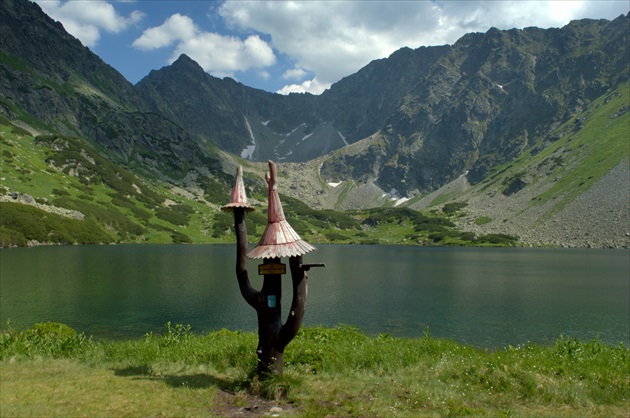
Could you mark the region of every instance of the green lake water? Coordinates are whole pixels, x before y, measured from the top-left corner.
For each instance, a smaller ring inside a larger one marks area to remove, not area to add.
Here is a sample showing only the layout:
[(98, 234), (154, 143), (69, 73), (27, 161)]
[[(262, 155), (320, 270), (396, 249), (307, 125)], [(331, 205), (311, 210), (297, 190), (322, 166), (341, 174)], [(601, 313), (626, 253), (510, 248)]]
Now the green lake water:
[[(405, 337), (422, 337), (428, 327), (432, 336), (449, 338), (482, 347), (500, 347), (531, 342), (549, 344), (562, 335), (584, 339), (600, 338), (603, 342), (630, 344), (630, 253), (626, 250), (416, 247), (409, 246), (347, 246), (323, 245), (303, 258), (306, 263), (325, 262), (326, 268), (313, 268), (309, 273), (309, 292), (304, 326), (351, 324), (371, 334), (385, 333)], [(24, 328), (41, 321), (63, 322), (96, 338), (131, 338), (162, 330), (166, 322), (188, 324), (197, 332), (221, 329), (257, 330), (256, 315), (240, 296), (235, 275), (235, 245), (118, 245), (114, 246), (65, 246), (7, 249), (0, 250), (0, 320), (3, 329), (9, 319), (12, 327)], [(257, 262), (251, 261), (249, 269), (251, 283), (259, 289), (263, 278), (257, 275)], [(282, 307), (290, 306), (290, 275), (285, 275)]]

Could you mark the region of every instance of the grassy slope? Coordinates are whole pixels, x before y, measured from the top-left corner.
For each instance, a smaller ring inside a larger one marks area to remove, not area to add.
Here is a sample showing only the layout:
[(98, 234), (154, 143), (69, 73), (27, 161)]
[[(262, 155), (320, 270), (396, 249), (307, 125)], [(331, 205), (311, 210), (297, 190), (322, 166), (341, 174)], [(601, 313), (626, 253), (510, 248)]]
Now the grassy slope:
[[(543, 202), (549, 199), (559, 198), (560, 202), (555, 206), (555, 211), (559, 211), (570, 202), (600, 179), (607, 173), (625, 159), (630, 164), (630, 150), (628, 142), (628, 136), (630, 132), (630, 114), (627, 109), (630, 104), (630, 83), (626, 82), (614, 92), (598, 99), (589, 106), (587, 111), (567, 123), (569, 125), (582, 124), (583, 128), (575, 133), (566, 133), (559, 142), (538, 158), (540, 164), (544, 164), (544, 158), (559, 152), (570, 157), (569, 161), (565, 161), (557, 172), (558, 180), (547, 192), (539, 196), (539, 200)], [(617, 113), (625, 108), (622, 114)]]
[[(537, 145), (512, 162), (497, 167), (495, 173), (490, 175), (482, 184), (481, 191), (493, 185), (500, 184), (499, 188), (503, 190), (516, 178), (522, 178), (532, 186), (540, 182), (554, 182), (530, 204), (541, 205), (554, 200), (554, 213), (560, 210), (595, 183), (626, 158), (630, 164), (630, 151), (628, 147), (628, 137), (630, 121), (630, 114), (627, 110), (630, 103), (630, 83), (626, 82), (614, 91), (601, 97), (588, 105), (584, 112), (564, 124), (550, 134), (560, 138), (536, 154)], [(625, 108), (625, 112), (618, 113)]]
[[(630, 133), (630, 83), (626, 82), (617, 88), (585, 106), (583, 112), (541, 138), (530, 138), (533, 142), (528, 150), (511, 162), (497, 166), (484, 181), (472, 187), (463, 186), (459, 180), (415, 202), (408, 202), (415, 208), (437, 208), (450, 201), (470, 202), (471, 207), (463, 209), (461, 225), (465, 229), (468, 222), (477, 225), (490, 224), (486, 231), (501, 231), (519, 235), (524, 231), (537, 228), (540, 224), (550, 220), (619, 164), (630, 164), (630, 150), (627, 137)], [(523, 188), (510, 190), (511, 186), (520, 184)], [(592, 201), (595, 207), (606, 203)]]
[[(107, 235), (110, 239), (95, 242), (135, 242), (158, 243), (181, 242), (218, 242), (222, 240), (211, 237), (212, 216), (218, 211), (192, 197), (185, 197), (174, 193), (166, 183), (139, 177), (106, 159), (94, 148), (79, 138), (52, 136), (41, 136), (36, 138), (5, 120), (0, 124), (1, 182), (0, 194), (20, 193), (30, 195), (42, 204), (77, 210), (84, 214), (86, 219), (94, 221), (100, 230), (95, 232), (95, 236)], [(47, 217), (58, 221), (64, 217), (48, 213)], [(165, 202), (178, 205), (167, 209)], [(39, 216), (43, 217), (45, 212), (39, 211)], [(37, 239), (26, 235), (27, 240)], [(3, 205), (16, 205), (16, 203), (6, 203)]]
[[(55, 135), (34, 136), (6, 120), (0, 120), (1, 183), (0, 192), (9, 202), (1, 203), (0, 245), (26, 245), (30, 242), (92, 244), (117, 242), (148, 243), (200, 243), (233, 242), (233, 219), (231, 214), (220, 212), (217, 207), (228, 202), (232, 179), (197, 177), (202, 194), (184, 192), (163, 181), (141, 177), (103, 157), (99, 151), (81, 138)], [(423, 214), (413, 211), (390, 208), (389, 212), (381, 210), (349, 211), (316, 211), (295, 199), (283, 197), (287, 216), (293, 226), (304, 239), (317, 243), (350, 243), (387, 244), (406, 243), (472, 245), (471, 238), (453, 230), (453, 225), (445, 219), (445, 214)], [(16, 192), (29, 195), (46, 207), (54, 206), (81, 212), (86, 220), (71, 219), (12, 201), (7, 197)], [(266, 207), (262, 203), (256, 212), (247, 215), (248, 227), (252, 242), (256, 242), (266, 226)], [(255, 201), (264, 202), (267, 194), (255, 185), (249, 192)], [(512, 245), (514, 241), (492, 242), (482, 240), (474, 241), (475, 245)], [(453, 239), (442, 240), (444, 233)]]
[(285, 351), (285, 376), (262, 381), (254, 376), (256, 334), (223, 330), (202, 335), (190, 334), (189, 327), (168, 325), (162, 335), (148, 335), (141, 339), (122, 341), (93, 341), (67, 330), (58, 333), (49, 324), (20, 332), (11, 329), (0, 334), (0, 375), (3, 383), (0, 398), (3, 416), (67, 416), (80, 415), (103, 416), (226, 416), (247, 413), (246, 406), (257, 415), (267, 413), (272, 406), (279, 405), (286, 412), (302, 416), (442, 416), (446, 415), (539, 416), (627, 416), (630, 406), (630, 352), (627, 347), (603, 345), (597, 341), (582, 342), (562, 337), (552, 346), (524, 345), (491, 352), (462, 345), (449, 340), (430, 338), (404, 339), (383, 335), (371, 337), (349, 327), (303, 329)]

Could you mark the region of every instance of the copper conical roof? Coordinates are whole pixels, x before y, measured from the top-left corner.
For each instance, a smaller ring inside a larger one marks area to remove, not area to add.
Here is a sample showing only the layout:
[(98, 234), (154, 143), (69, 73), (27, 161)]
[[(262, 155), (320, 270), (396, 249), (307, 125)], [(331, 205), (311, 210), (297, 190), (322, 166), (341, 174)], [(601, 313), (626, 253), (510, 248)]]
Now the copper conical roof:
[(227, 204), (221, 207), (221, 210), (226, 211), (232, 211), (238, 207), (243, 208), (247, 211), (252, 211), (255, 209), (250, 205), (248, 204), (247, 199), (246, 193), (242, 177), (242, 168), (240, 165), (237, 170), (237, 173), (235, 185), (231, 195), (230, 203)]
[(264, 175), (269, 187), (268, 202), (268, 224), (257, 246), (248, 253), (248, 257), (254, 259), (273, 258), (292, 257), (302, 255), (317, 249), (300, 238), (300, 237), (285, 219), (276, 184), (276, 167), (274, 161), (269, 161), (270, 174)]

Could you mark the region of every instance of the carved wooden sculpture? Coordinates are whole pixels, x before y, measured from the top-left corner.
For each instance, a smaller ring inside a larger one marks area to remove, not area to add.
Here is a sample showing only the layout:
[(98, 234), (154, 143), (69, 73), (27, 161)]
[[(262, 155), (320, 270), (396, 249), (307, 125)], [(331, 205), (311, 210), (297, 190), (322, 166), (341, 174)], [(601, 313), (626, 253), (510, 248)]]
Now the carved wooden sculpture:
[[(285, 219), (276, 184), (276, 164), (269, 160), (270, 173), (265, 177), (269, 187), (268, 224), (257, 246), (248, 254), (248, 238), (245, 222), (245, 212), (254, 209), (248, 204), (242, 177), (242, 168), (238, 168), (236, 183), (230, 203), (221, 208), (227, 211), (233, 211), (234, 215), (237, 246), (236, 273), (241, 293), (246, 302), (257, 311), (259, 329), (258, 358), (258, 374), (282, 374), (284, 349), (296, 335), (302, 323), (306, 304), (308, 279), (306, 272), (313, 266), (323, 266), (323, 264), (303, 264), (302, 255), (316, 249), (302, 240)], [(281, 257), (289, 257), (289, 264), (292, 278), (293, 294), (290, 312), (286, 321), (282, 325), (281, 297), (282, 289), (281, 274), (274, 270), (273, 265), (281, 266), (280, 261)], [(257, 259), (263, 258), (263, 267), (267, 265), (270, 274), (265, 273), (262, 287), (259, 292), (251, 286), (248, 275), (247, 264), (247, 257)]]

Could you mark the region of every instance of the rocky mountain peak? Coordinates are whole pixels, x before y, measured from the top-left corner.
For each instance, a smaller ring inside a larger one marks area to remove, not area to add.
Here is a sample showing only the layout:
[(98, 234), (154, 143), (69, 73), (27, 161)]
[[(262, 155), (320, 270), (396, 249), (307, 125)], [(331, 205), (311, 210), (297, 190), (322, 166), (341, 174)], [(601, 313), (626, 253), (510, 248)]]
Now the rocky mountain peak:
[(171, 66), (173, 70), (177, 70), (179, 72), (186, 72), (196, 74), (206, 74), (202, 67), (195, 61), (185, 54), (181, 54), (172, 64)]

